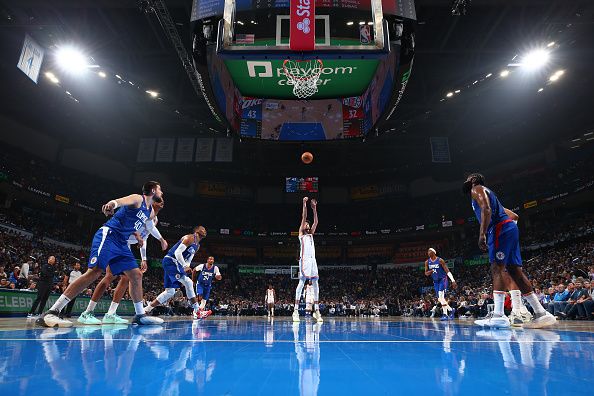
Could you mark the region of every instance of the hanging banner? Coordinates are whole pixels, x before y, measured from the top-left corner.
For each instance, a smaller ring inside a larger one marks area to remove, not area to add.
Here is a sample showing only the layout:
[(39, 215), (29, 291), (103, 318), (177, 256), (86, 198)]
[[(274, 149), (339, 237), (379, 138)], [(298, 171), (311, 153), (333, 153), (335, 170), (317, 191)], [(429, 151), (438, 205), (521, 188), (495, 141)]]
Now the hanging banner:
[(38, 44), (27, 34), (25, 38), (20, 56), (16, 67), (21, 70), (25, 74), (34, 82), (37, 83), (40, 70), (44, 57), (44, 49)]
[(155, 153), (156, 142), (156, 138), (146, 138), (144, 139), (140, 139), (139, 142), (137, 157), (137, 162), (142, 163), (146, 163), (153, 162)]
[(218, 162), (232, 162), (233, 158), (233, 139), (227, 138), (218, 138), (216, 142), (216, 146), (215, 161)]
[(290, 31), (289, 42), (291, 51), (313, 51), (315, 48), (315, 0), (294, 0), (290, 2)]
[(430, 137), (430, 141), (432, 156), (432, 163), (451, 163), (449, 144), (448, 137)]
[(194, 148), (195, 138), (177, 138), (176, 162), (192, 162), (194, 158)]
[(175, 138), (159, 138), (157, 144), (156, 154), (155, 161), (158, 162), (173, 162), (173, 158), (175, 142)]
[(208, 162), (212, 161), (213, 152), (214, 144), (214, 138), (196, 138), (196, 153), (195, 162)]
[(443, 221), (442, 223), (442, 227), (452, 227), (453, 224), (452, 221)]

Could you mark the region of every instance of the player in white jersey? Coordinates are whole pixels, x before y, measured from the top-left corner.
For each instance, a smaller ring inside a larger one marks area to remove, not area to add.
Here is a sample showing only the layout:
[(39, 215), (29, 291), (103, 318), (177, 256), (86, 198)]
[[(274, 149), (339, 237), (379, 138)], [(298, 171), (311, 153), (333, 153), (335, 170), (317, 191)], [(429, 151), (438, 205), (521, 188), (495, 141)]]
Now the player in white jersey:
[(275, 295), (275, 291), (272, 285), (270, 283), (269, 286), (266, 292), (265, 299), (265, 303), (267, 307), (268, 315), (268, 317), (274, 317), (274, 313)]
[[(116, 278), (108, 268), (103, 278), (97, 285), (86, 309), (79, 317), (77, 321), (82, 324), (92, 325), (109, 324), (127, 324), (128, 321), (118, 316), (116, 312), (120, 302), (128, 289), (129, 281), (127, 277), (122, 274), (114, 291), (113, 298), (108, 311), (101, 321), (94, 316), (94, 310), (98, 302), (112, 282)], [(130, 236), (127, 242), (129, 248), (131, 249), (131, 245), (136, 244), (140, 245), (141, 265), (141, 270), (143, 274), (147, 269), (147, 259), (146, 255), (147, 241), (150, 235), (160, 241), (162, 250), (166, 250), (168, 246), (167, 242), (161, 235), (156, 226), (158, 222), (157, 215), (164, 206), (164, 199), (154, 201), (152, 206), (155, 213), (155, 217), (146, 221), (143, 228)]]
[(293, 322), (300, 322), (298, 310), (299, 302), (306, 280), (311, 280), (313, 289), (314, 299), (314, 310), (313, 317), (319, 322), (324, 322), (319, 311), (319, 296), (318, 269), (315, 254), (315, 249), (313, 237), (315, 233), (318, 224), (317, 205), (317, 201), (314, 199), (311, 200), (311, 206), (314, 217), (313, 223), (311, 227), (307, 220), (307, 205), (308, 197), (303, 197), (302, 217), (299, 232), (300, 249), (299, 272), (299, 283), (296, 289), (294, 311), (292, 316)]

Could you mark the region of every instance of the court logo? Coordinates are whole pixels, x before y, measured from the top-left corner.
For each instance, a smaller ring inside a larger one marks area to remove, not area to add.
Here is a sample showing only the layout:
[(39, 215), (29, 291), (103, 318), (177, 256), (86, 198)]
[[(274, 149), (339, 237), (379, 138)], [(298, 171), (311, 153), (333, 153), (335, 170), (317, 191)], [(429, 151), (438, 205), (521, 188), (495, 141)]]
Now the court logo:
[[(247, 64), (248, 72), (249, 77), (273, 77), (273, 72), (272, 65), (270, 61), (247, 61), (246, 64)], [(261, 71), (256, 74), (256, 67), (264, 69)]]
[(504, 252), (500, 251), (499, 250), (496, 254), (496, 258), (499, 260), (503, 260), (505, 259), (505, 255)]

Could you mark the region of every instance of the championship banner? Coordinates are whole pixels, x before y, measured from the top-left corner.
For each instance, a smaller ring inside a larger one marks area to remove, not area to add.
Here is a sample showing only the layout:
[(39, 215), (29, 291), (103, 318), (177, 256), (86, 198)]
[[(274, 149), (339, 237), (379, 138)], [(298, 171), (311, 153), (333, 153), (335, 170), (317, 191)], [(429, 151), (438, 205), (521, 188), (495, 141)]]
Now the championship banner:
[(430, 142), (432, 157), (432, 163), (451, 163), (449, 144), (448, 137), (431, 137)]
[(140, 139), (138, 149), (137, 158), (137, 162), (144, 163), (153, 162), (155, 153), (156, 143), (156, 138), (147, 138), (145, 139)]
[(196, 151), (195, 162), (208, 162), (212, 161), (213, 152), (214, 144), (214, 138), (196, 138)]
[(215, 162), (232, 162), (233, 158), (233, 139), (227, 138), (217, 138), (216, 145), (215, 158)]
[(290, 33), (289, 42), (291, 51), (313, 51), (315, 47), (315, 0), (290, 0)]
[(175, 142), (175, 138), (159, 138), (157, 144), (156, 156), (155, 161), (158, 162), (173, 162), (173, 158)]
[(176, 162), (192, 162), (194, 155), (194, 144), (195, 138), (177, 138)]

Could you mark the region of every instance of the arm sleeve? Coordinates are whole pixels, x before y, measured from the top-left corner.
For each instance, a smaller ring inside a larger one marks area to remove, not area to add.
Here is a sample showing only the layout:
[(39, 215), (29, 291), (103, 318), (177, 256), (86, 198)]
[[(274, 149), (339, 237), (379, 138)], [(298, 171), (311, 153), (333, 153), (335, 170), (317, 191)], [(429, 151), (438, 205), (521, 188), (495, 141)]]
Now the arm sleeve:
[(162, 236), (157, 228), (154, 223), (152, 219), (149, 219), (145, 224), (145, 226), (151, 235), (157, 239), (160, 240), (162, 239)]
[(202, 271), (202, 270), (204, 266), (204, 264), (199, 264), (195, 269), (197, 272)]
[(182, 243), (180, 243), (178, 247), (175, 251), (175, 256), (179, 263), (182, 264), (183, 267), (186, 267), (190, 265), (185, 261), (182, 254), (187, 248), (187, 246)]
[(140, 250), (141, 260), (145, 261), (146, 259), (147, 261), (147, 253), (146, 255), (147, 249), (147, 239), (149, 238), (145, 238), (142, 247), (138, 250)]
[(219, 266), (215, 266), (215, 267), (214, 271), (215, 275), (221, 275), (220, 271), (218, 267)]
[(192, 261), (194, 257), (194, 254), (192, 254), (188, 259), (187, 263), (188, 265), (186, 266), (191, 266)]

